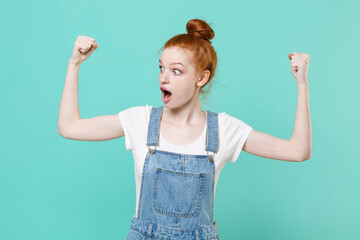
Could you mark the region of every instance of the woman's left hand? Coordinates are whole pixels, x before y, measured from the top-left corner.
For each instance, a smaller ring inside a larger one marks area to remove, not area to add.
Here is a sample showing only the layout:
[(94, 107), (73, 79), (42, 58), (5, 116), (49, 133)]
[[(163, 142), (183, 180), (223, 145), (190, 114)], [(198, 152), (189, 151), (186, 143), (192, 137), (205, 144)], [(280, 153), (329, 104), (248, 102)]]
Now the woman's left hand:
[(308, 84), (308, 69), (310, 57), (310, 55), (306, 53), (295, 52), (287, 55), (290, 60), (291, 70), (298, 84), (300, 84), (304, 83)]

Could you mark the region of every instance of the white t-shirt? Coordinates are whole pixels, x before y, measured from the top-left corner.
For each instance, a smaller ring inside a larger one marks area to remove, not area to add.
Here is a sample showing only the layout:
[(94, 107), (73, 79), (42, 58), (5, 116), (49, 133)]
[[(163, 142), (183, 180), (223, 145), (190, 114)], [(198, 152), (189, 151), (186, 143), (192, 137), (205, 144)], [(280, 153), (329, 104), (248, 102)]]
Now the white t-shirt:
[[(137, 106), (126, 109), (118, 113), (120, 121), (124, 130), (126, 150), (132, 150), (134, 161), (135, 178), (136, 188), (136, 209), (135, 216), (138, 217), (138, 209), (141, 185), (143, 165), (149, 148), (146, 145), (148, 124), (149, 122), (151, 110), (153, 106), (146, 105), (144, 106)], [(218, 151), (214, 157), (215, 172), (214, 187), (214, 198), (215, 196), (216, 186), (220, 172), (224, 165), (229, 161), (235, 163), (238, 158), (244, 144), (248, 136), (253, 128), (240, 120), (229, 115), (224, 112), (218, 113), (219, 135), (219, 146)], [(183, 146), (175, 145), (168, 142), (164, 139), (159, 130), (159, 145), (155, 149), (185, 154), (204, 155), (208, 155), (205, 149), (206, 129), (206, 125), (201, 135), (196, 141), (191, 144)]]

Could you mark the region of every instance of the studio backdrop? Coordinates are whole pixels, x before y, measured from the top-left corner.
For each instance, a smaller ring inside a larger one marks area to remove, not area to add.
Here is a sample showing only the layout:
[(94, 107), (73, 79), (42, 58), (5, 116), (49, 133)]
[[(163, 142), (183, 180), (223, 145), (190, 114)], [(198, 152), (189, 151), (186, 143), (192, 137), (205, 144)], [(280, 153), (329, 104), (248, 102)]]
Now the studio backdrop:
[(134, 161), (131, 151), (126, 151), (124, 137), (106, 141), (77, 141), (64, 138), (57, 131), (59, 108), (69, 59), (77, 36), (84, 35), (95, 38), (100, 47), (81, 65), (79, 72), (79, 107), (82, 118), (114, 114), (134, 106), (163, 106), (159, 86), (159, 50), (168, 39), (186, 31), (185, 24), (195, 17), (207, 21), (216, 33), (212, 43), (218, 55), (218, 64), (212, 87), (206, 99), (202, 99), (202, 109), (217, 112), (225, 112), (245, 122), (256, 130), (289, 140), (294, 128), (297, 98), (297, 85), (290, 68), (288, 53), (302, 52), (310, 54), (308, 78), (312, 131), (312, 158), (302, 162), (290, 162), (258, 157), (242, 151), (235, 163), (228, 162), (222, 169), (217, 186), (214, 207), (214, 216), (219, 228), (220, 240), (313, 240), (360, 239), (360, 195), (359, 186), (360, 153), (359, 70), (360, 6), (359, 1), (279, 1), (122, 1), (68, 1), (7, 1), (1, 0), (0, 9), (0, 126), (1, 130), (0, 155), (0, 240), (117, 240), (126, 238), (135, 209), (135, 192)]

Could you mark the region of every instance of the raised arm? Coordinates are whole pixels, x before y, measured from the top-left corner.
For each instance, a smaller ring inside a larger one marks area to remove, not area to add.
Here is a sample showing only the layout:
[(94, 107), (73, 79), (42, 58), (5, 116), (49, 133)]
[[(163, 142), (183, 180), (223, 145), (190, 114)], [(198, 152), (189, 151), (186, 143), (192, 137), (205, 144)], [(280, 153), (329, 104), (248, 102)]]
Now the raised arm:
[(69, 60), (68, 65), (64, 88), (61, 100), (58, 121), (58, 133), (65, 138), (76, 140), (91, 141), (97, 141), (113, 139), (124, 136), (124, 132), (121, 123), (117, 114), (111, 115), (98, 116), (87, 119), (81, 119), (78, 102), (78, 78), (80, 65), (97, 49), (98, 45), (93, 38), (85, 36), (79, 36), (76, 40), (72, 55)]
[(278, 160), (291, 161), (304, 161), (311, 158), (311, 150), (312, 134), (310, 113), (309, 100), (308, 68), (309, 64), (310, 56), (305, 53), (294, 52), (293, 54), (289, 54), (292, 72), (296, 80), (298, 89), (298, 94), (296, 114), (294, 130), (290, 140), (278, 138), (262, 132), (257, 131), (253, 129), (249, 135), (243, 147), (243, 151), (259, 156)]

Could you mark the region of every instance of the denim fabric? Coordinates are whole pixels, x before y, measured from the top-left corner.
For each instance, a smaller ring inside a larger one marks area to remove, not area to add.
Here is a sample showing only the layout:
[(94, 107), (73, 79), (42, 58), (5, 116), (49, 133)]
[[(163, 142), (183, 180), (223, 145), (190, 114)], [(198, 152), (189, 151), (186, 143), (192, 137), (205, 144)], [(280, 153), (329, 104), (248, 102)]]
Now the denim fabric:
[(213, 157), (218, 150), (218, 114), (213, 112), (207, 111), (207, 130), (206, 134), (205, 149), (208, 155), (195, 155), (185, 154), (156, 150), (156, 146), (158, 146), (160, 121), (164, 106), (152, 108), (148, 127), (147, 144), (149, 150), (146, 156), (143, 168), (138, 213), (137, 217), (133, 216), (131, 223), (131, 228), (126, 239), (129, 240), (137, 240), (144, 239), (148, 240), (157, 239), (169, 240), (186, 239), (202, 240), (213, 239), (219, 239), (217, 223), (213, 221), (214, 189), (214, 183), (215, 171)]

